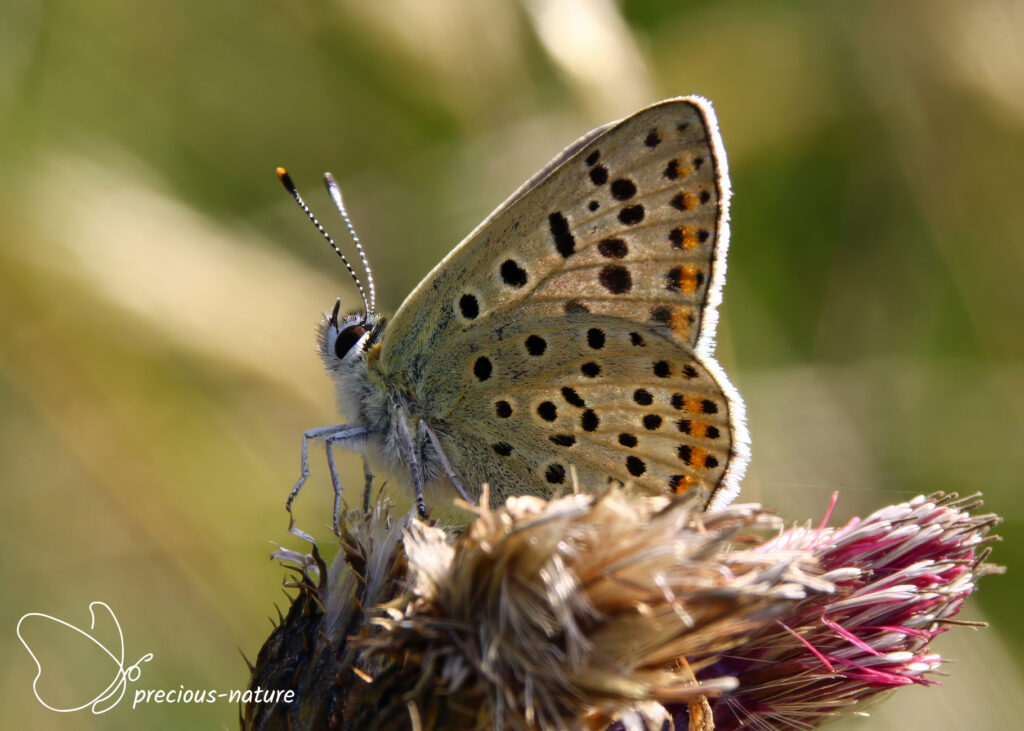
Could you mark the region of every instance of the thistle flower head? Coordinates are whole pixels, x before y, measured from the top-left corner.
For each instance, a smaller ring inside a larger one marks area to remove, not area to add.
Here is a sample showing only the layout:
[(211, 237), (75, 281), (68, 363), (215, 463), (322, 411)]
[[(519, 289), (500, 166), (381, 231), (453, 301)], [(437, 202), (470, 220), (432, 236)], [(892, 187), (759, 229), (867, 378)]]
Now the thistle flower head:
[(715, 671), (738, 678), (735, 692), (712, 701), (717, 729), (744, 728), (767, 729), (808, 727), (900, 686), (937, 684), (928, 676), (938, 669), (942, 659), (928, 648), (931, 641), (955, 624), (972, 624), (954, 619), (979, 577), (998, 570), (984, 563), (988, 530), (997, 522), (994, 516), (972, 516), (969, 511), (981, 505), (977, 497), (959, 500), (954, 496), (936, 495), (886, 507), (861, 520), (856, 518), (840, 528), (793, 528), (764, 543), (758, 550), (769, 553), (791, 549), (812, 554), (823, 572), (819, 577), (836, 587), (832, 595), (819, 594), (796, 604), (773, 625), (767, 625), (715, 665)]
[(678, 729), (809, 728), (903, 684), (926, 683), (941, 660), (928, 649), (929, 641), (950, 626), (978, 576), (989, 572), (982, 549), (995, 518), (969, 515), (977, 503), (937, 495), (890, 507), (837, 529), (800, 527), (781, 532), (781, 521), (756, 505), (736, 505), (704, 514), (697, 499), (644, 498), (614, 490), (603, 496), (576, 495), (548, 501), (533, 497), (510, 498), (501, 509), (484, 509), (461, 535), (411, 518), (393, 520), (384, 506), (354, 517), (342, 537), (342, 552), (328, 571), (317, 554), (278, 553), (295, 570), (300, 594), (259, 655), (251, 684), (272, 687), (286, 677), (303, 701), (291, 708), (244, 708), (243, 728), (266, 728), (282, 722), (324, 728), (503, 728), (658, 729), (668, 720)]

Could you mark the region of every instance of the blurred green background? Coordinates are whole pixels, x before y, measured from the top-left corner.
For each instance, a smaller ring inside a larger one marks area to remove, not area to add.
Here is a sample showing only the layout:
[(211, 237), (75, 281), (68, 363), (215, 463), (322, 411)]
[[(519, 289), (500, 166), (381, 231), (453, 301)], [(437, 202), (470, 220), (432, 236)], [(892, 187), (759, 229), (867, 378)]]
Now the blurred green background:
[[(34, 666), (13, 632), (19, 616), (37, 610), (87, 627), (89, 601), (110, 603), (125, 630), (126, 666), (148, 651), (139, 688), (244, 688), (249, 676), (237, 649), (254, 659), (282, 597), (283, 570), (267, 558), (277, 540), (295, 548), (281, 503), (296, 478), (300, 432), (337, 421), (332, 389), (314, 353), (313, 327), (339, 294), (350, 307), (356, 299), (342, 269), (279, 186), (272, 169), (283, 163), (339, 238), (343, 231), (319, 182), (324, 169), (335, 172), (375, 269), (384, 309), (393, 310), (423, 275), (506, 195), (582, 132), (664, 97), (697, 92), (713, 100), (734, 174), (733, 241), (720, 332), (719, 357), (748, 403), (754, 456), (741, 499), (764, 501), (790, 520), (819, 519), (838, 490), (838, 520), (933, 490), (984, 491), (987, 507), (1005, 517), (994, 558), (1012, 573), (987, 580), (961, 616), (992, 621), (988, 631), (957, 630), (940, 639), (936, 650), (956, 660), (942, 689), (912, 688), (842, 728), (1010, 728), (1021, 719), (1021, 591), (1024, 448), (1024, 5), (1010, 0), (814, 3), (539, 0), (337, 0), (333, 2), (158, 2), (2, 0), (0, 11), (0, 394), (2, 602), (0, 726), (60, 728), (234, 728), (238, 711), (229, 703), (130, 707), (131, 696), (105, 716), (50, 713), (31, 697)], [(40, 687), (71, 700), (102, 674), (78, 645), (53, 629)], [(331, 493), (320, 451), (313, 454), (314, 478), (300, 500), (299, 518), (326, 540)], [(358, 485), (358, 461), (344, 462)]]

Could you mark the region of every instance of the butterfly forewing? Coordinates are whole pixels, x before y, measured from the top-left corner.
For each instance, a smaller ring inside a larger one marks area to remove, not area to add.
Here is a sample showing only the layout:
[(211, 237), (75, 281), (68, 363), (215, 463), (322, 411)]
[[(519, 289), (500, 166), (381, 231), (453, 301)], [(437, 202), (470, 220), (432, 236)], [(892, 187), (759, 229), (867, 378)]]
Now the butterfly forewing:
[[(741, 403), (711, 357), (715, 319), (727, 243), (728, 178), (712, 111), (703, 99), (687, 98), (664, 101), (586, 138), (543, 178), (524, 187), (440, 263), (406, 300), (382, 336), (379, 368), (384, 379), (412, 391), (427, 418), (443, 433), (446, 450), (472, 492), (487, 480), (498, 494), (548, 491), (569, 483), (558, 479), (573, 463), (586, 484), (619, 480), (658, 490), (684, 490), (695, 485), (734, 491), (746, 455)], [(504, 401), (523, 418), (503, 417), (495, 410)], [(566, 400), (562, 389), (573, 389), (585, 407)], [(600, 330), (603, 346), (596, 349), (587, 334)], [(654, 374), (655, 363), (664, 363), (667, 374)]]
[(706, 305), (713, 278), (726, 192), (717, 172), (708, 132), (696, 107), (672, 103), (627, 120), (597, 140), (558, 173), (579, 179), (569, 196), (560, 197), (561, 182), (549, 180), (547, 215), (533, 237), (541, 255), (534, 265), (541, 273), (526, 305), (531, 313), (557, 314), (579, 309), (649, 323), (677, 342), (696, 347), (713, 313)]
[(512, 309), (556, 314), (583, 307), (596, 314), (612, 314), (662, 327), (677, 341), (694, 345), (709, 337), (714, 324), (714, 301), (707, 302), (723, 274), (715, 270), (724, 266), (728, 188), (724, 159), (710, 107), (702, 100), (688, 98), (664, 101), (608, 128), (541, 181), (519, 193), (456, 248), (428, 276), (405, 301), (384, 336), (384, 356), (389, 369), (399, 371), (422, 347), (422, 339), (443, 340), (448, 328), (470, 328), (479, 320)]

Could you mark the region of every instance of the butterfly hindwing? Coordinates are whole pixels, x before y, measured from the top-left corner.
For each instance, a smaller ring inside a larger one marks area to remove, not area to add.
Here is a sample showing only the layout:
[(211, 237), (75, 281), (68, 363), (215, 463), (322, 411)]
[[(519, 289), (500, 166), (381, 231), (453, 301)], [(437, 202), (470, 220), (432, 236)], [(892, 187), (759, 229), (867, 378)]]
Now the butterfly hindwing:
[(666, 338), (657, 329), (616, 318), (579, 313), (566, 316), (506, 323), (481, 340), (461, 338), (450, 344), (457, 361), (465, 364), (463, 371), (427, 372), (427, 380), (439, 390), (423, 392), (430, 402), (444, 405), (434, 419), (457, 468), (471, 486), (487, 481), (496, 496), (531, 492), (549, 494), (571, 488), (569, 467), (574, 465), (582, 489), (601, 489), (611, 481), (629, 483), (651, 493), (684, 492), (696, 486), (712, 490), (721, 483), (732, 457), (731, 404), (715, 377), (689, 349)]

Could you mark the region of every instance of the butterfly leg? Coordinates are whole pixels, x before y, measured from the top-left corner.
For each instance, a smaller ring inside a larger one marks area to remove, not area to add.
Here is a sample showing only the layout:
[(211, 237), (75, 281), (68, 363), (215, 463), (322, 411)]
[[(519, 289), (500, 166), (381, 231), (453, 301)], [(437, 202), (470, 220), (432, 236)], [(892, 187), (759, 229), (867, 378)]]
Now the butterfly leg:
[(336, 536), (340, 536), (340, 530), (339, 526), (340, 520), (341, 499), (342, 489), (334, 458), (333, 445), (337, 440), (333, 439), (334, 435), (329, 435), (325, 441), (325, 448), (330, 476), (334, 492), (332, 527)]
[(286, 508), (291, 518), (292, 504), (310, 474), (308, 452), (308, 447), (310, 439), (327, 438), (327, 446), (328, 462), (336, 493), (335, 526), (337, 526), (337, 508), (340, 497), (340, 483), (333, 465), (333, 456), (331, 450), (331, 443), (365, 436), (367, 430), (362, 427), (349, 427), (345, 425), (333, 425), (309, 430), (304, 433), (301, 444), (301, 474), (296, 484), (290, 493), (286, 502)]
[(397, 421), (406, 453), (414, 489), (417, 511), (420, 518), (426, 520), (428, 516), (425, 506), (423, 495), (422, 476), (419, 463), (416, 457), (415, 447), (410, 434), (406, 420), (404, 408), (400, 405), (396, 407), (398, 417)]
[(363, 512), (368, 514), (370, 505), (370, 497), (372, 488), (372, 484), (374, 476), (370, 468), (367, 458), (364, 455), (363, 459), (363, 463), (365, 482), (363, 497)]
[(439, 439), (434, 431), (424, 420), (419, 421), (419, 428), (420, 436), (426, 434), (431, 442), (446, 474), (462, 498), (471, 505), (477, 504), (466, 492), (443, 450)]

